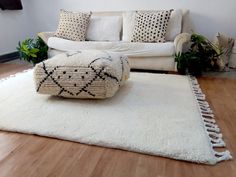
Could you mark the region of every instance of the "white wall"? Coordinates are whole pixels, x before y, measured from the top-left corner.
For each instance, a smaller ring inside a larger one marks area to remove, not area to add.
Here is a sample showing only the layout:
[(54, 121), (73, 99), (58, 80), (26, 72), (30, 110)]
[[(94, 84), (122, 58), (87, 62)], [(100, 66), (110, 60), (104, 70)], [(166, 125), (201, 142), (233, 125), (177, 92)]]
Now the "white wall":
[(0, 10), (0, 55), (2, 55), (16, 51), (16, 47), (18, 43), (18, 41), (22, 40), (26, 38), (34, 35), (36, 29), (30, 26), (31, 16), (28, 11), (29, 7), (27, 1), (29, 0), (23, 0), (24, 10), (18, 11), (4, 11)]
[[(119, 11), (124, 10), (149, 9), (160, 9), (181, 8), (190, 9), (192, 21), (195, 27), (195, 31), (204, 35), (212, 39), (216, 32), (223, 32), (231, 36), (236, 38), (236, 23), (235, 19), (236, 15), (236, 1), (234, 0), (193, 0), (85, 0), (23, 0), (24, 7), (24, 11), (20, 12), (12, 12), (8, 14), (2, 14), (0, 11), (0, 53), (13, 51), (15, 46), (15, 42), (26, 37), (41, 31), (53, 31), (57, 28), (59, 10), (61, 8), (69, 10), (86, 11), (110, 11), (115, 10)], [(6, 25), (2, 30), (2, 24)], [(5, 40), (9, 38), (9, 41)]]
[(217, 32), (223, 32), (236, 38), (236, 23), (235, 19), (236, 15), (236, 1), (234, 0), (192, 0), (85, 0), (87, 1), (81, 0), (31, 0), (30, 2), (33, 8), (31, 9), (34, 14), (35, 22), (37, 22), (35, 30), (38, 31), (51, 30), (55, 30), (57, 25), (58, 17), (58, 11), (62, 8), (70, 10), (97, 11), (125, 10), (148, 9), (160, 9), (181, 8), (190, 9), (191, 13), (191, 18), (195, 27), (196, 32), (198, 32), (209, 37), (211, 40)]

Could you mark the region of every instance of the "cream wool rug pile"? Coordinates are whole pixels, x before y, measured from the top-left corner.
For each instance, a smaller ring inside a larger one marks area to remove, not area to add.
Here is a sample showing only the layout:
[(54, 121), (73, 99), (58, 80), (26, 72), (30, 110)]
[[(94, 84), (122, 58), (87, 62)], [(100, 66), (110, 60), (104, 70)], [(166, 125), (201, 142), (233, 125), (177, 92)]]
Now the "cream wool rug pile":
[(209, 164), (215, 164), (221, 161), (231, 159), (229, 151), (218, 152), (214, 150), (214, 147), (223, 147), (225, 146), (211, 110), (195, 79), (184, 76), (159, 74), (139, 73), (131, 73), (130, 79), (113, 98), (102, 100), (88, 100), (68, 99), (36, 94), (33, 81), (32, 70), (31, 70), (7, 79), (0, 81), (0, 129), (9, 131), (35, 134), (89, 144), (121, 149), (193, 162)]

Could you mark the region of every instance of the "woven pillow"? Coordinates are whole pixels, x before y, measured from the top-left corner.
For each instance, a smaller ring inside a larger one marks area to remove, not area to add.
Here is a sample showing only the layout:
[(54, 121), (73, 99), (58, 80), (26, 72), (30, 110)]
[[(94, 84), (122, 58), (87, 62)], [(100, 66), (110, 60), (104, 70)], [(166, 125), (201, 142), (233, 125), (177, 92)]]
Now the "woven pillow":
[(147, 42), (151, 43), (156, 42), (165, 42), (165, 36), (168, 25), (168, 24), (172, 10), (168, 10), (168, 11), (147, 12), (136, 12), (135, 18), (134, 29), (132, 36), (131, 42)]
[(60, 18), (58, 28), (55, 34), (55, 36), (61, 38), (76, 41), (85, 41), (85, 37), (89, 22), (91, 14), (90, 13), (74, 12), (64, 11), (66, 10), (61, 10), (60, 13)]
[(127, 57), (115, 52), (108, 52), (96, 50), (85, 50), (81, 51), (75, 52), (70, 52), (62, 54), (57, 55), (54, 57), (36, 65), (34, 69), (34, 76), (36, 85), (36, 89), (38, 93), (73, 98), (103, 99), (113, 96), (125, 82), (129, 77), (130, 68)]
[(230, 57), (229, 63), (229, 67), (232, 68), (236, 68), (236, 41), (235, 39), (233, 50), (232, 48), (232, 53)]
[(216, 35), (215, 44), (222, 52), (222, 54), (219, 58), (217, 62), (218, 62), (219, 70), (222, 71), (227, 70), (229, 66), (229, 62), (231, 54), (232, 54), (232, 50), (234, 45), (234, 39), (231, 38), (225, 35), (219, 33)]

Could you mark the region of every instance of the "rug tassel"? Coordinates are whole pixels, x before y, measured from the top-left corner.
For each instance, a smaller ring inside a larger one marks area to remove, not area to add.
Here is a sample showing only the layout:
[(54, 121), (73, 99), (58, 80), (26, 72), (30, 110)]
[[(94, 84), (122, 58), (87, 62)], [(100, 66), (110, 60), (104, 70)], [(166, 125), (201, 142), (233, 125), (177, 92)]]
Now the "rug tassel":
[(212, 111), (209, 107), (200, 105), (201, 110), (205, 111), (209, 111), (210, 112), (211, 111), (212, 113)]
[(226, 151), (220, 152), (215, 152), (215, 155), (217, 159), (217, 163), (218, 162), (229, 160), (233, 158), (232, 157), (229, 151), (227, 149)]
[(213, 137), (216, 138), (222, 138), (222, 134), (221, 133), (209, 132), (208, 131), (208, 135)]
[(213, 123), (206, 122), (205, 125), (206, 127), (215, 128), (215, 129), (219, 127), (215, 124)]
[(207, 114), (212, 114), (214, 112), (212, 110), (208, 109), (206, 110), (202, 110), (202, 113)]
[(216, 123), (217, 122), (213, 119), (205, 119), (204, 117), (204, 122), (212, 123)]
[(210, 107), (208, 103), (204, 101), (198, 101), (199, 103), (199, 105), (206, 107)]
[(208, 114), (202, 113), (202, 116), (205, 117), (214, 118), (214, 115), (212, 114)]
[(225, 147), (225, 142), (221, 139), (215, 139), (217, 140), (212, 139), (212, 141), (211, 141), (213, 145), (214, 148), (217, 147), (221, 148), (219, 147)]
[(195, 77), (190, 76), (190, 81), (192, 84), (192, 89), (197, 101), (199, 109), (203, 122), (205, 129), (208, 134), (209, 141), (212, 147), (212, 149), (217, 160), (217, 162), (219, 162), (229, 160), (233, 158), (228, 150), (221, 152), (215, 151), (214, 148), (221, 148), (225, 147), (225, 143), (222, 138), (222, 134), (220, 133), (220, 129), (217, 125), (215, 120), (214, 117), (213, 111), (211, 109), (209, 104), (206, 100), (206, 96), (203, 93), (197, 80)]

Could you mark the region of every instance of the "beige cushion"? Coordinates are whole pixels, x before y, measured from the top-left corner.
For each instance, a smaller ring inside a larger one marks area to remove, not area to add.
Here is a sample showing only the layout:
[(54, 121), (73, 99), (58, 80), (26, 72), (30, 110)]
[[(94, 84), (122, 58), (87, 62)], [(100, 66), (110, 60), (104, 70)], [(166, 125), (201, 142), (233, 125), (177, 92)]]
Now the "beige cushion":
[(62, 38), (75, 41), (84, 41), (90, 17), (90, 13), (75, 12), (71, 12), (63, 10), (61, 10), (60, 13), (60, 18), (58, 28), (55, 34), (56, 37)]
[(38, 93), (65, 97), (72, 98), (80, 98), (101, 99), (111, 97), (116, 93), (129, 77), (130, 68), (127, 57), (123, 56), (118, 53), (111, 52), (107, 52), (95, 50), (83, 50), (85, 51), (71, 52), (57, 55), (54, 57), (46, 61), (36, 65), (34, 70), (34, 74), (36, 89)]
[(86, 35), (86, 40), (91, 41), (120, 41), (120, 37), (122, 28), (122, 17), (120, 16), (93, 16), (92, 14), (92, 16), (89, 23), (88, 29)]

